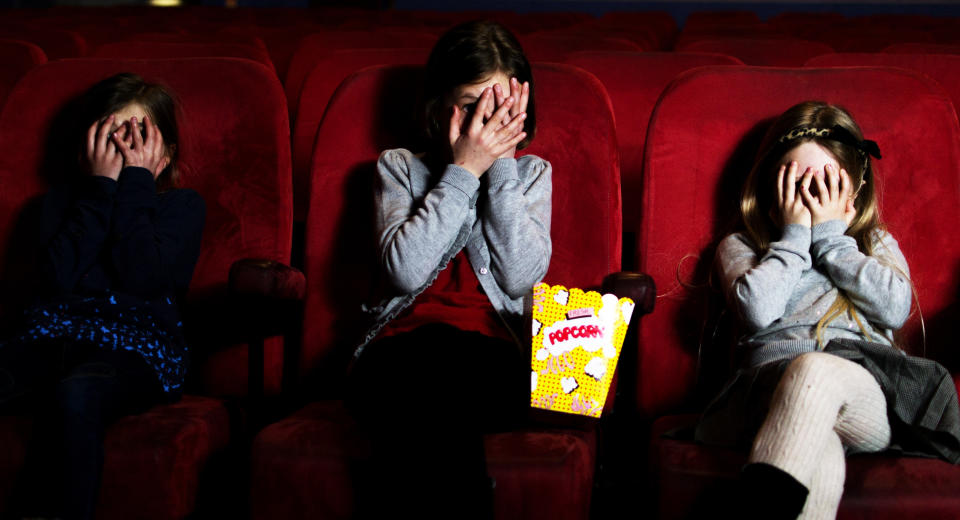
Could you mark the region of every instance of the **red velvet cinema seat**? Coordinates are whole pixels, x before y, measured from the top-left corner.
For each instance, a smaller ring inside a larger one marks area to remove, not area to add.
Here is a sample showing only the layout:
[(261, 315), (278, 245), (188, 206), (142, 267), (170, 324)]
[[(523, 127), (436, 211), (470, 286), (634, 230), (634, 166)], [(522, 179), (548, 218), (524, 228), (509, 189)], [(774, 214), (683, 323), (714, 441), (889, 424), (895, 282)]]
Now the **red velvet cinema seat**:
[(809, 59), (817, 55), (832, 53), (834, 49), (823, 43), (797, 39), (737, 38), (717, 38), (692, 41), (676, 49), (687, 52), (719, 53), (735, 57), (747, 65), (789, 67), (800, 67)]
[(8, 94), (19, 79), (30, 69), (47, 61), (46, 55), (40, 47), (26, 41), (0, 38), (0, 108), (1, 110)]
[(931, 78), (941, 85), (951, 98), (955, 109), (960, 108), (960, 54), (890, 53), (837, 53), (820, 56), (812, 59), (806, 63), (805, 67), (839, 67), (862, 66), (885, 66), (905, 68), (921, 73)]
[(960, 54), (960, 43), (897, 43), (881, 49), (883, 53), (906, 54)]
[[(623, 194), (623, 229), (626, 236), (633, 236), (640, 222), (641, 204), (643, 152), (646, 140), (648, 122), (657, 101), (666, 86), (681, 72), (697, 67), (711, 65), (743, 65), (737, 58), (716, 54), (676, 52), (668, 53), (637, 53), (592, 51), (576, 53), (565, 61), (569, 64), (579, 66), (595, 75), (603, 84), (611, 99), (617, 124), (617, 135), (621, 168), (621, 185)], [(632, 249), (624, 251), (624, 268), (630, 270), (636, 268)]]
[(42, 26), (2, 23), (0, 27), (0, 38), (21, 40), (35, 44), (43, 50), (48, 60), (79, 57), (87, 54), (88, 45), (79, 33), (67, 30), (60, 30)]
[(294, 217), (297, 222), (305, 221), (309, 204), (310, 192), (310, 169), (316, 135), (325, 110), (332, 95), (341, 82), (353, 73), (366, 67), (378, 65), (412, 65), (425, 63), (430, 52), (429, 48), (384, 48), (382, 49), (355, 49), (331, 51), (317, 56), (314, 68), (305, 79), (300, 94), (293, 126), (292, 143), (294, 198)]
[[(188, 341), (195, 356), (188, 377), (194, 388), (217, 395), (243, 394), (247, 388), (246, 348), (235, 344), (236, 315), (228, 328), (222, 320), (208, 320), (229, 298), (225, 291), (232, 262), (249, 256), (287, 263), (290, 257), (292, 217), (288, 126), (282, 88), (270, 69), (247, 60), (200, 58), (177, 60), (61, 60), (38, 66), (26, 75), (14, 89), (0, 118), (0, 253), (4, 257), (3, 300), (7, 300), (14, 289), (9, 263), (21, 246), (15, 231), (17, 219), (28, 203), (47, 189), (41, 173), (45, 154), (58, 152), (46, 149), (46, 136), (57, 129), (56, 118), (65, 103), (99, 80), (118, 72), (132, 71), (169, 86), (181, 102), (181, 168), (183, 185), (199, 192), (206, 202), (206, 219), (202, 247), (185, 306), (184, 321), (190, 331)], [(142, 414), (124, 418), (107, 430), (105, 468), (97, 515), (101, 519), (125, 518), (182, 519), (194, 510), (201, 474), (213, 457), (221, 456), (232, 439), (242, 433), (231, 429), (231, 416), (223, 399), (187, 394), (180, 402), (156, 407)], [(0, 503), (9, 492), (9, 484), (22, 463), (23, 442), (30, 429), (18, 418), (4, 417), (0, 419), (0, 436), (4, 441), (0, 456)], [(266, 377), (268, 388), (279, 387), (279, 372)]]
[(302, 89), (307, 77), (321, 58), (336, 50), (382, 48), (402, 48), (431, 49), (438, 36), (428, 32), (411, 29), (390, 28), (389, 30), (340, 31), (326, 30), (305, 36), (299, 43), (290, 61), (289, 67), (286, 73), (284, 83), (291, 117), (296, 114)]
[[(716, 243), (733, 228), (741, 187), (766, 126), (776, 116), (797, 102), (815, 98), (849, 108), (867, 136), (880, 144), (884, 159), (877, 161), (879, 200), (884, 220), (907, 257), (927, 329), (926, 353), (957, 374), (960, 364), (955, 348), (956, 324), (960, 318), (957, 296), (960, 285), (960, 243), (956, 223), (960, 221), (960, 130), (949, 99), (931, 80), (911, 71), (889, 68), (785, 69), (707, 67), (688, 72), (673, 82), (662, 96), (649, 126), (646, 155), (642, 230), (637, 245), (640, 269), (652, 275), (659, 288), (658, 309), (640, 323), (639, 382), (636, 395), (642, 413), (650, 417), (699, 411), (726, 377), (727, 349), (710, 341), (717, 329), (708, 319), (708, 303), (717, 293), (707, 287)], [(960, 513), (960, 468), (937, 460), (870, 455), (850, 458), (839, 518), (956, 518)], [(682, 518), (701, 490), (713, 479), (736, 475), (746, 455), (673, 438), (661, 438), (659, 434), (677, 426), (694, 424), (696, 416), (664, 417), (655, 423), (651, 446), (651, 476), (658, 485), (660, 518)], [(904, 328), (900, 343), (916, 354), (923, 352), (920, 325), (916, 313)]]
[(107, 43), (100, 46), (90, 55), (95, 58), (146, 59), (174, 59), (181, 58), (214, 57), (245, 58), (262, 64), (273, 70), (273, 65), (265, 47), (255, 45), (236, 43), (223, 43), (146, 41), (135, 40), (129, 41)]
[(571, 32), (567, 33), (539, 33), (518, 36), (525, 53), (531, 61), (545, 61), (562, 62), (570, 55), (575, 52), (592, 50), (597, 51), (629, 51), (640, 52), (644, 50), (638, 43), (620, 37), (602, 36), (595, 32)]
[[(337, 385), (360, 329), (360, 305), (367, 299), (374, 274), (379, 270), (373, 248), (373, 179), (375, 162), (382, 150), (400, 146), (413, 147), (413, 106), (422, 71), (419, 67), (380, 67), (362, 70), (344, 81), (333, 96), (318, 133), (313, 161), (312, 199), (307, 223), (305, 268), (308, 282), (301, 361), (304, 376), (320, 385)], [(566, 65), (535, 64), (538, 134), (527, 152), (549, 159), (553, 167), (552, 261), (545, 282), (580, 287), (598, 287), (606, 274), (618, 269), (620, 261), (620, 221), (619, 174), (613, 120), (608, 97), (597, 79), (583, 71)], [(367, 448), (339, 401), (325, 401), (309, 405), (293, 415), (262, 430), (254, 442), (252, 458), (252, 518), (349, 518), (352, 506), (351, 462), (363, 458)], [(497, 518), (587, 519), (596, 457), (592, 430), (530, 429), (487, 436), (489, 470), (496, 480)]]

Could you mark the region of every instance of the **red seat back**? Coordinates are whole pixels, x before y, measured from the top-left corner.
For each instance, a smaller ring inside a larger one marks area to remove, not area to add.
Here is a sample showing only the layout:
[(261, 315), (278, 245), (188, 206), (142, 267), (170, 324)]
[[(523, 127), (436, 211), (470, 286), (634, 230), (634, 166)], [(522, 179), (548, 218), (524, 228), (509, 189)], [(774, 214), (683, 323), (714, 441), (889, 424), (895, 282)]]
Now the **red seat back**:
[(296, 221), (305, 221), (310, 197), (310, 169), (315, 140), (320, 122), (331, 96), (342, 81), (353, 73), (369, 66), (382, 65), (415, 65), (425, 63), (429, 52), (427, 48), (399, 49), (355, 49), (334, 51), (318, 56), (316, 65), (304, 82), (294, 122), (292, 141), (294, 187), (294, 213)]
[[(12, 92), (0, 119), (0, 253), (5, 257), (20, 244), (10, 242), (17, 218), (27, 202), (47, 189), (42, 174), (46, 154), (56, 155), (58, 151), (47, 149), (47, 136), (57, 131), (56, 118), (64, 105), (99, 80), (119, 72), (129, 71), (168, 85), (181, 102), (180, 135), (182, 185), (197, 190), (206, 202), (206, 219), (202, 247), (185, 305), (192, 310), (188, 318), (205, 343), (191, 345), (197, 355), (209, 353), (210, 362), (196, 367), (193, 376), (202, 376), (204, 390), (218, 394), (245, 393), (246, 369), (245, 349), (220, 342), (233, 341), (226, 330), (208, 330), (218, 325), (204, 320), (217, 310), (203, 304), (224, 299), (228, 270), (234, 261), (248, 256), (288, 262), (291, 248), (292, 213), (288, 124), (282, 90), (271, 70), (248, 60), (221, 58), (196, 58), (175, 60), (61, 60), (38, 66), (26, 75)], [(275, 343), (268, 362), (267, 386), (271, 391), (279, 388), (281, 360)]]
[(166, 59), (208, 57), (223, 57), (248, 59), (262, 64), (273, 70), (273, 65), (265, 48), (253, 45), (230, 43), (163, 42), (145, 41), (131, 41), (108, 43), (100, 46), (92, 53), (92, 57), (99, 58), (122, 59)]
[(525, 35), (518, 36), (525, 53), (531, 61), (545, 61), (562, 62), (574, 52), (583, 51), (631, 51), (638, 52), (645, 50), (637, 43), (620, 37), (601, 36), (596, 33), (585, 32), (570, 32), (566, 33), (549, 33)]
[(438, 36), (428, 32), (422, 32), (411, 29), (389, 29), (391, 30), (361, 31), (335, 31), (329, 30), (308, 35), (301, 40), (291, 59), (284, 83), (291, 115), (296, 114), (303, 85), (307, 77), (321, 58), (334, 51), (348, 49), (393, 48), (406, 48), (431, 49)]
[(924, 74), (939, 83), (950, 97), (956, 110), (960, 105), (960, 54), (955, 55), (941, 54), (857, 53), (837, 53), (820, 56), (807, 61), (806, 67), (839, 67), (862, 66), (885, 66), (905, 68)]
[[(698, 349), (709, 355), (711, 330), (703, 331), (707, 303), (713, 291), (707, 288), (716, 243), (734, 227), (740, 190), (764, 131), (772, 119), (799, 101), (819, 99), (849, 108), (867, 136), (880, 144), (884, 159), (877, 161), (878, 193), (884, 219), (906, 256), (927, 324), (927, 353), (954, 369), (960, 368), (950, 351), (960, 313), (956, 305), (960, 276), (960, 247), (955, 224), (960, 221), (960, 131), (948, 97), (928, 79), (910, 71), (889, 68), (813, 69), (729, 68), (705, 67), (683, 74), (667, 88), (651, 119), (646, 150), (643, 219), (637, 250), (641, 270), (654, 277), (659, 295), (655, 311), (640, 322), (637, 400), (642, 414), (653, 417), (691, 403), (697, 374)], [(919, 321), (914, 317), (904, 329), (905, 345), (920, 351)], [(955, 324), (936, 332), (933, 321)]]
[[(643, 152), (646, 140), (647, 126), (655, 105), (665, 87), (681, 72), (697, 67), (711, 65), (743, 65), (735, 58), (715, 54), (693, 53), (631, 53), (609, 52), (581, 52), (571, 56), (566, 63), (581, 67), (595, 75), (603, 84), (611, 98), (617, 123), (617, 136), (620, 153), (623, 202), (623, 231), (636, 232), (640, 222), (641, 208)], [(636, 267), (629, 260), (626, 268)]]
[(0, 39), (0, 108), (1, 110), (8, 94), (18, 80), (28, 71), (37, 65), (45, 63), (47, 59), (42, 49), (36, 45), (22, 40)]
[[(304, 325), (301, 369), (310, 372), (322, 365), (326, 370), (342, 371), (337, 355), (351, 351), (359, 335), (360, 305), (368, 300), (372, 283), (380, 269), (374, 249), (372, 217), (372, 182), (377, 158), (383, 149), (416, 146), (408, 137), (416, 134), (411, 100), (416, 99), (423, 69), (417, 67), (378, 67), (360, 71), (343, 82), (331, 100), (317, 135), (312, 171), (311, 202), (307, 223), (305, 268), (308, 283)], [(553, 165), (553, 255), (545, 282), (577, 287), (599, 287), (604, 275), (620, 268), (620, 220), (619, 175), (613, 120), (609, 100), (600, 83), (586, 72), (566, 65), (534, 65), (538, 133), (532, 144), (524, 153), (538, 154)]]
[(87, 54), (88, 46), (86, 42), (79, 33), (68, 30), (61, 30), (45, 27), (24, 26), (17, 24), (5, 24), (0, 25), (0, 38), (21, 40), (35, 44), (43, 50), (48, 60), (79, 57)]
[(960, 43), (897, 43), (881, 49), (883, 53), (906, 54), (960, 54)]
[(796, 39), (733, 38), (717, 38), (690, 42), (677, 49), (688, 52), (704, 52), (724, 54), (735, 57), (747, 65), (789, 67), (799, 67), (812, 57), (833, 52), (832, 48), (823, 43)]

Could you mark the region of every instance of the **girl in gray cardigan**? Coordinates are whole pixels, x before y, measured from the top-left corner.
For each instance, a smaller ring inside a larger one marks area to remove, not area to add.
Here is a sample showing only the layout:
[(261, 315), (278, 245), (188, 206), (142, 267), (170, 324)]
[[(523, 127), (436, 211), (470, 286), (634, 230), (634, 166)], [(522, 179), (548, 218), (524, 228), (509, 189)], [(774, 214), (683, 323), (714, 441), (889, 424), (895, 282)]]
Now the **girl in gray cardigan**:
[[(454, 28), (440, 38), (426, 63), (423, 113), (428, 149), (420, 155), (404, 149), (385, 150), (378, 161), (374, 195), (377, 244), (388, 296), (370, 306), (375, 321), (357, 352), (348, 383), (348, 406), (372, 440), (373, 461), (358, 489), (358, 514), (375, 518), (405, 513), (421, 518), (491, 518), (493, 483), (486, 472), (482, 433), (511, 427), (523, 421), (528, 405), (528, 361), (521, 353), (519, 338), (528, 337), (522, 326), (523, 301), (545, 274), (550, 261), (551, 165), (537, 156), (514, 157), (534, 137), (535, 117), (531, 69), (516, 39), (503, 26), (490, 22), (471, 22)], [(397, 406), (400, 395), (411, 406)]]
[[(930, 378), (912, 383), (937, 385), (950, 378), (944, 369), (929, 361), (906, 357), (894, 345), (892, 331), (902, 326), (911, 311), (912, 290), (907, 263), (895, 240), (881, 225), (875, 194), (872, 159), (881, 157), (876, 143), (864, 139), (852, 117), (840, 107), (808, 101), (792, 107), (777, 119), (765, 138), (759, 158), (747, 180), (741, 201), (743, 231), (727, 236), (717, 247), (717, 268), (728, 305), (740, 319), (742, 333), (737, 350), (740, 369), (703, 415), (696, 432), (699, 441), (727, 445), (750, 445), (749, 463), (741, 473), (740, 516), (751, 518), (834, 518), (841, 498), (845, 472), (845, 452), (876, 452), (889, 447), (899, 428), (910, 427), (910, 413), (888, 408), (886, 395), (900, 395), (904, 373), (890, 374), (890, 366), (918, 365)], [(958, 453), (933, 442), (915, 448), (951, 461)], [(951, 382), (948, 397), (955, 412), (956, 395)]]

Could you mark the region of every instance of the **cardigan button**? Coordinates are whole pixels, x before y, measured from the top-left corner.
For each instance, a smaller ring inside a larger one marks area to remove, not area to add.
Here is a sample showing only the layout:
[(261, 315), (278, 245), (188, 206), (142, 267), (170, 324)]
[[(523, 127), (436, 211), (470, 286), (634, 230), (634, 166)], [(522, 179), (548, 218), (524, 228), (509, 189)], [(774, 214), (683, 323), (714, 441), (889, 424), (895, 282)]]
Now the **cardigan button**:
[(482, 267), (478, 270), (481, 275), (485, 275), (488, 273), (488, 269), (486, 267)]

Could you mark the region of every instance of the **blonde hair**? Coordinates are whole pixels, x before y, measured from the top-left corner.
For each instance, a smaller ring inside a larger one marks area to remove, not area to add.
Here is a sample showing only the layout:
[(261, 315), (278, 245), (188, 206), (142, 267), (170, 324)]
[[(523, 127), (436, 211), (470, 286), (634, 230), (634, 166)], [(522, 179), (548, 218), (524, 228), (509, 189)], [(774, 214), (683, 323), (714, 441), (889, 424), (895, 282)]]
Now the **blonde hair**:
[[(840, 166), (850, 174), (853, 186), (860, 186), (854, 202), (856, 214), (845, 233), (855, 239), (861, 252), (873, 257), (875, 240), (884, 227), (881, 221), (876, 196), (875, 174), (871, 158), (860, 149), (817, 132), (795, 132), (799, 129), (833, 129), (838, 126), (859, 141), (863, 141), (863, 133), (848, 111), (838, 106), (818, 101), (807, 101), (791, 107), (774, 121), (761, 143), (757, 159), (744, 184), (740, 205), (741, 218), (746, 232), (759, 251), (766, 251), (775, 237), (780, 234), (780, 227), (770, 216), (776, 205), (776, 172), (784, 155), (805, 142), (814, 142), (835, 158)], [(816, 333), (818, 345), (823, 346), (822, 336), (824, 327), (837, 318), (846, 314), (854, 320), (866, 338), (871, 338), (851, 299), (838, 287), (838, 296), (817, 324)], [(789, 134), (795, 135), (804, 134), (797, 138), (780, 139)]]

